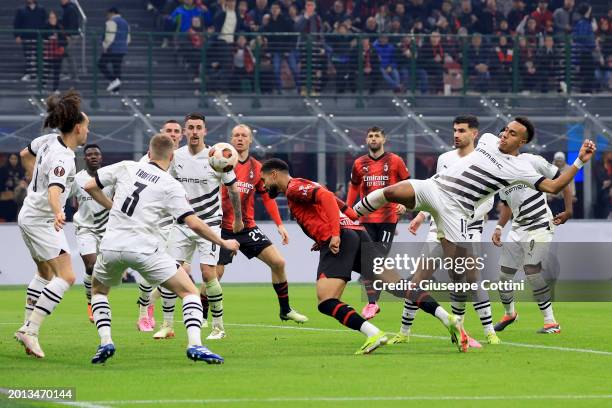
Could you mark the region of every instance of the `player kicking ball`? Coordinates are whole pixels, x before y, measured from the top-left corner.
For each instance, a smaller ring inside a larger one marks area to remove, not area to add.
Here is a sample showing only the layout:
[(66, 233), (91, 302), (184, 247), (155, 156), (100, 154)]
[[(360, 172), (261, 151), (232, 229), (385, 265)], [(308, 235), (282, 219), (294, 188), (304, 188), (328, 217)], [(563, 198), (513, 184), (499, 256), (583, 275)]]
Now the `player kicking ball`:
[[(164, 217), (171, 215), (179, 225), (185, 225), (197, 235), (231, 251), (236, 251), (239, 247), (238, 241), (223, 240), (208, 226), (197, 217), (186, 198), (186, 193), (180, 183), (167, 173), (174, 155), (174, 144), (169, 136), (158, 134), (151, 139), (149, 150), (151, 161), (144, 164), (131, 161), (124, 161), (98, 170), (96, 178), (88, 182), (85, 189), (98, 202), (110, 211), (106, 232), (100, 246), (100, 252), (94, 268), (92, 295), (92, 311), (101, 342), (91, 361), (94, 365), (103, 363), (116, 352), (111, 335), (111, 310), (108, 298), (110, 288), (120, 284), (123, 271), (129, 267), (136, 270), (151, 284), (160, 285), (178, 295), (183, 301), (183, 321), (188, 335), (187, 358), (196, 361), (204, 361), (210, 364), (222, 364), (224, 359), (203, 346), (201, 340), (201, 331), (203, 312), (198, 290), (187, 274), (165, 250), (165, 241), (159, 230), (159, 222)], [(101, 190), (107, 186), (115, 186), (115, 195), (112, 203)]]
[[(249, 259), (256, 257), (270, 267), (273, 287), (277, 295), (280, 311), (279, 316), (282, 321), (292, 320), (298, 323), (304, 323), (308, 321), (307, 317), (292, 309), (289, 302), (289, 294), (287, 278), (285, 271), (285, 260), (267, 236), (259, 229), (254, 220), (254, 204), (255, 192), (262, 195), (263, 203), (268, 213), (275, 223), (284, 245), (288, 244), (289, 236), (283, 224), (275, 201), (268, 196), (261, 178), (261, 163), (249, 155), (249, 148), (253, 141), (251, 129), (244, 124), (233, 127), (230, 142), (238, 153), (238, 162), (234, 170), (237, 178), (236, 186), (240, 194), (244, 229), (236, 234), (232, 231), (234, 216), (227, 188), (223, 187), (222, 194), (223, 217), (222, 222), (221, 236), (225, 239), (236, 239), (240, 244), (240, 251)], [(221, 248), (217, 269), (219, 280), (223, 276), (225, 265), (231, 264), (234, 254)]]
[[(262, 164), (261, 177), (272, 199), (280, 193), (284, 193), (287, 199), (290, 211), (306, 234), (315, 241), (313, 249), (320, 252), (316, 287), (319, 311), (338, 320), (342, 325), (362, 333), (367, 337), (366, 341), (355, 354), (367, 354), (388, 343), (388, 338), (386, 334), (361, 316), (350, 306), (340, 300), (347, 282), (351, 280), (351, 270), (369, 276), (372, 272), (372, 265), (367, 263), (363, 269), (361, 260), (362, 244), (373, 243), (364, 227), (358, 223), (356, 214), (332, 193), (322, 186), (309, 180), (290, 177), (288, 164), (278, 159), (269, 159)], [(449, 330), (458, 344), (461, 336), (460, 352), (467, 350), (467, 335), (460, 326), (458, 319), (450, 315), (430, 296), (424, 292), (402, 293), (401, 297), (412, 295), (411, 299), (416, 301), (417, 305), (441, 320)]]
[[(89, 144), (84, 147), (85, 163), (86, 168), (76, 174), (71, 194), (76, 201), (78, 210), (74, 215), (73, 220), (76, 231), (76, 238), (79, 251), (85, 267), (85, 275), (83, 280), (86, 293), (88, 314), (89, 320), (93, 323), (93, 315), (91, 309), (91, 287), (93, 268), (95, 264), (100, 242), (105, 231), (108, 220), (109, 211), (95, 201), (84, 190), (85, 185), (91, 178), (95, 177), (102, 161), (102, 154), (99, 146), (95, 144)], [(111, 201), (114, 193), (113, 187), (106, 187), (103, 192)]]

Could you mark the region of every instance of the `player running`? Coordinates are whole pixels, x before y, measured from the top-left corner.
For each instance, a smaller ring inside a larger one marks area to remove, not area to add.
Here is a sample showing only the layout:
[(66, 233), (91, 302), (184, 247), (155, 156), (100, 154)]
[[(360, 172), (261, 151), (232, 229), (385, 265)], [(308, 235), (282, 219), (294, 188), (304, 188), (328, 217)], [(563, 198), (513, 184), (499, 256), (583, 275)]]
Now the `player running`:
[[(388, 340), (387, 335), (361, 316), (350, 306), (340, 300), (346, 284), (351, 278), (351, 271), (362, 273), (371, 279), (372, 263), (367, 261), (362, 269), (362, 244), (367, 244), (372, 242), (364, 227), (360, 225), (354, 211), (324, 187), (309, 180), (290, 177), (288, 164), (278, 159), (271, 159), (263, 162), (261, 177), (272, 199), (280, 192), (285, 193), (291, 213), (307, 235), (316, 242), (312, 249), (320, 251), (316, 288), (318, 300), (318, 311), (334, 318), (346, 327), (362, 332), (368, 339), (355, 354), (367, 354), (386, 344)], [(410, 297), (422, 308), (439, 319), (447, 327), (460, 351), (467, 351), (467, 334), (463, 331), (457, 318), (449, 314), (427, 293), (420, 291), (406, 291), (398, 290), (392, 294), (402, 297)], [(398, 282), (399, 277), (382, 274), (381, 279), (391, 282)], [(364, 256), (372, 256), (364, 251)], [(461, 337), (460, 343), (457, 336)]]
[[(475, 116), (467, 115), (456, 117), (453, 122), (454, 150), (442, 154), (438, 157), (436, 173), (439, 173), (447, 169), (475, 150), (475, 140), (478, 136), (479, 122)], [(490, 300), (487, 292), (478, 284), (478, 290), (471, 292), (473, 308), (478, 313), (488, 344), (497, 344), (501, 342), (492, 325), (492, 317)], [(474, 244), (475, 255), (478, 255), (485, 217), (493, 206), (494, 198), (492, 195), (477, 208), (478, 215), (467, 225), (467, 239)], [(418, 307), (408, 300), (404, 304), (400, 332), (390, 340), (391, 344), (408, 342), (410, 332)], [(426, 250), (430, 258), (443, 258), (444, 256), (438, 235), (438, 230), (435, 222), (432, 218), (426, 241)], [(465, 315), (466, 292), (450, 292), (452, 313), (461, 318)], [(409, 231), (415, 235), (423, 222), (430, 215), (426, 212), (421, 210), (409, 225)], [(416, 282), (431, 278), (435, 270), (428, 270), (424, 268), (414, 274), (412, 281)], [(480, 283), (480, 275), (476, 268), (465, 272), (465, 279), (471, 283)], [(480, 347), (480, 343), (470, 338), (470, 347)], [(462, 276), (450, 274), (454, 281), (461, 280)]]
[(407, 208), (423, 210), (430, 212), (436, 223), (445, 255), (453, 257), (468, 255), (469, 240), (467, 227), (474, 219), (474, 211), (478, 204), (497, 192), (512, 185), (522, 183), (542, 192), (558, 193), (569, 184), (579, 170), (594, 154), (596, 147), (592, 141), (586, 139), (580, 150), (578, 159), (554, 180), (542, 175), (542, 169), (535, 169), (527, 158), (519, 156), (519, 149), (534, 138), (534, 127), (527, 118), (517, 117), (504, 128), (500, 138), (488, 133), (481, 136), (475, 151), (445, 170), (426, 180), (405, 181), (371, 193), (355, 205), (356, 212), (363, 215), (371, 213), (389, 202), (403, 203)]
[[(93, 323), (93, 315), (91, 309), (91, 283), (93, 268), (95, 264), (100, 242), (105, 231), (108, 220), (109, 211), (96, 202), (92, 198), (84, 189), (86, 183), (97, 174), (97, 170), (101, 167), (102, 155), (99, 145), (89, 144), (84, 147), (85, 162), (86, 168), (76, 174), (70, 195), (75, 198), (78, 210), (74, 215), (73, 220), (76, 231), (76, 237), (79, 253), (83, 261), (85, 268), (84, 285), (86, 293), (88, 316)], [(113, 187), (105, 187), (104, 193), (111, 201), (114, 193)]]
[[(222, 187), (222, 198), (223, 214), (221, 236), (225, 239), (236, 239), (240, 244), (240, 251), (249, 259), (256, 257), (270, 267), (272, 278), (272, 284), (278, 299), (280, 310), (279, 316), (282, 321), (292, 320), (298, 323), (305, 323), (309, 319), (290, 307), (287, 277), (285, 271), (285, 261), (278, 250), (256, 224), (254, 218), (254, 204), (255, 192), (262, 195), (263, 203), (268, 213), (277, 226), (278, 231), (281, 236), (283, 245), (289, 243), (289, 236), (282, 222), (276, 202), (269, 197), (260, 176), (261, 172), (261, 163), (249, 155), (249, 149), (253, 140), (251, 129), (245, 125), (237, 125), (232, 130), (230, 142), (239, 154), (239, 161), (234, 170), (237, 178), (236, 186), (241, 195), (241, 206), (243, 218), (244, 229), (236, 234), (232, 231), (234, 216), (227, 188)], [(223, 276), (225, 265), (232, 263), (233, 255), (230, 251), (221, 249), (217, 269), (219, 280)]]
[[(404, 162), (399, 156), (385, 150), (386, 137), (383, 129), (375, 126), (367, 130), (366, 142), (368, 146), (369, 153), (356, 159), (352, 168), (347, 201), (348, 206), (352, 206), (358, 195), (361, 199), (371, 192), (410, 178), (410, 174)], [(388, 251), (391, 247), (399, 217), (407, 211), (404, 205), (390, 203), (371, 214), (366, 215), (360, 218), (360, 222), (366, 229), (371, 238), (375, 242), (381, 242)], [(371, 281), (361, 278), (368, 298), (368, 304), (362, 309), (362, 314), (365, 319), (372, 319), (381, 310), (377, 303), (380, 296), (380, 291), (375, 290)]]
[[(236, 186), (236, 176), (234, 172), (217, 172), (210, 167), (208, 160), (209, 147), (204, 144), (206, 134), (205, 117), (198, 113), (191, 113), (185, 117), (185, 132), (187, 139), (187, 145), (176, 150), (173, 163), (169, 171), (183, 186), (187, 193), (187, 197), (196, 215), (212, 228), (214, 232), (219, 234), (222, 217), (221, 194), (221, 185), (226, 185), (234, 214), (233, 231), (237, 232), (243, 229), (240, 195)], [(222, 339), (226, 335), (223, 323), (222, 289), (217, 276), (216, 268), (219, 258), (219, 246), (214, 243), (204, 240), (182, 225), (174, 225), (168, 245), (170, 254), (181, 264), (192, 259), (195, 249), (199, 252), (200, 267), (204, 284), (201, 289), (201, 294), (205, 320), (207, 316), (209, 303), (212, 316), (212, 330), (207, 339)]]
[(33, 177), (28, 187), (28, 192), (18, 218), (18, 223), (25, 243), (40, 272), (47, 274), (49, 281), (35, 278), (27, 288), (27, 302), (34, 310), (26, 308), (26, 321), (15, 334), (15, 338), (25, 347), (26, 353), (42, 359), (45, 355), (38, 341), (39, 330), (45, 318), (50, 315), (62, 299), (65, 292), (73, 285), (75, 278), (71, 262), (70, 251), (63, 229), (66, 222), (64, 207), (76, 173), (73, 151), (87, 141), (89, 118), (80, 109), (80, 95), (74, 91), (70, 91), (61, 96), (52, 95), (47, 100), (47, 116), (44, 122), (44, 128), (58, 128), (61, 133), (53, 141), (50, 137), (47, 142), (37, 146), (37, 150), (32, 152), (37, 156)]
[[(235, 241), (223, 239), (197, 217), (188, 202), (183, 187), (167, 173), (173, 157), (173, 141), (167, 136), (158, 133), (151, 140), (149, 149), (151, 161), (147, 163), (125, 161), (99, 169), (96, 177), (87, 183), (86, 190), (95, 200), (110, 211), (106, 232), (100, 246), (100, 253), (94, 268), (92, 306), (95, 322), (101, 341), (96, 353), (90, 361), (94, 364), (103, 363), (116, 352), (111, 335), (111, 310), (108, 298), (109, 289), (120, 284), (123, 271), (128, 267), (135, 269), (150, 283), (163, 286), (183, 299), (183, 319), (188, 338), (187, 357), (192, 360), (216, 364), (223, 363), (223, 358), (204, 347), (201, 342), (202, 307), (197, 288), (186, 273), (165, 250), (166, 243), (158, 227), (160, 220), (169, 214), (181, 225), (185, 225), (197, 235), (215, 244), (236, 251), (240, 245)], [(101, 190), (107, 186), (114, 186), (115, 195), (112, 203)]]
[[(512, 282), (516, 271), (522, 266), (544, 319), (544, 326), (537, 332), (543, 334), (560, 333), (561, 328), (554, 316), (550, 289), (542, 274), (542, 263), (546, 258), (549, 245), (553, 238), (554, 225), (565, 223), (573, 215), (573, 196), (571, 184), (565, 187), (563, 191), (565, 211), (554, 217), (548, 205), (545, 194), (534, 190), (523, 184), (518, 184), (502, 189), (499, 194), (504, 206), (499, 220), (491, 239), (495, 245), (503, 248), (499, 263), (501, 269), (499, 280)], [(495, 330), (502, 331), (519, 317), (515, 310), (513, 289), (500, 288), (498, 292), (506, 313), (495, 326)], [(553, 179), (559, 176), (560, 170), (540, 156), (529, 154), (520, 155), (527, 159), (547, 177)], [(506, 242), (502, 245), (501, 236), (503, 228), (513, 215), (512, 226)]]

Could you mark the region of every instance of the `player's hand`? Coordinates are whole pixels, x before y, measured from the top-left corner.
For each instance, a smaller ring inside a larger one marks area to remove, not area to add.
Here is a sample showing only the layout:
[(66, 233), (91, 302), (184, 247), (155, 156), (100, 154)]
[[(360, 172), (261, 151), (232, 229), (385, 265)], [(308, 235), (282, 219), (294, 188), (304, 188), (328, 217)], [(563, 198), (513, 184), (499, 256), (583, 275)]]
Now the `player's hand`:
[(409, 232), (413, 234), (414, 235), (416, 235), (418, 230), (422, 224), (423, 220), (418, 214), (414, 219), (411, 220), (408, 227)]
[(563, 224), (569, 219), (572, 217), (573, 213), (568, 211), (563, 211), (555, 216), (553, 219), (553, 224), (555, 225), (559, 225)]
[(242, 220), (240, 219), (235, 219), (233, 223), (233, 232), (236, 233), (237, 233), (243, 230), (244, 228), (244, 224)]
[(397, 215), (401, 215), (405, 214), (407, 210), (405, 206), (400, 204), (397, 204), (396, 209), (396, 213)]
[(320, 251), (320, 247), (318, 243), (315, 242), (312, 246), (311, 248), (311, 252), (315, 252)]
[(492, 236), (492, 241), (495, 246), (500, 247), (502, 246), (502, 243), (501, 238), (502, 232), (501, 230), (496, 228), (496, 229)]
[(596, 146), (594, 142), (588, 139), (587, 140), (586, 139), (581, 147), (579, 154), (579, 158), (582, 162), (586, 162), (585, 163), (591, 159), (593, 155), (596, 150)]
[(222, 240), (222, 247), (232, 252), (233, 255), (237, 252), (240, 246), (240, 245), (237, 240), (232, 239), (228, 240)]
[(66, 223), (66, 217), (64, 212), (63, 211), (56, 214), (54, 220), (54, 226), (56, 230), (56, 231), (60, 231)]
[(284, 225), (282, 224), (277, 227), (278, 232), (280, 235), (282, 239), (282, 243), (283, 245), (287, 245), (289, 242), (289, 235)]
[(333, 254), (335, 254), (339, 253), (341, 240), (339, 236), (332, 236), (329, 243), (329, 248)]

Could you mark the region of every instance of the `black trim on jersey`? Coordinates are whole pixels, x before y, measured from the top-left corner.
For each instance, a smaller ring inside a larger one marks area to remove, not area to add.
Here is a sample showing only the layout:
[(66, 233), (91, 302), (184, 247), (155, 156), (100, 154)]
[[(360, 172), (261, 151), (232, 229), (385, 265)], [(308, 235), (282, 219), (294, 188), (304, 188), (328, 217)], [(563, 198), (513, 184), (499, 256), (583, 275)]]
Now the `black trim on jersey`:
[[(469, 193), (447, 185), (443, 183), (443, 189), (446, 189), (451, 191), (461, 197), (467, 198), (474, 202), (476, 202), (480, 199)], [(440, 175), (441, 179), (444, 176)]]
[(238, 160), (238, 161), (240, 164), (244, 164), (248, 162), (250, 159), (250, 155), (248, 155), (246, 159), (243, 161)]
[(542, 196), (542, 192), (538, 192), (528, 198), (520, 205), (518, 209), (520, 213), (523, 208), (524, 207), (528, 205), (532, 202), (536, 200)]
[[(203, 219), (207, 218), (214, 214), (214, 213), (220, 209), (219, 204), (218, 204), (205, 213), (201, 214), (198, 214), (198, 218), (199, 217)], [(193, 209), (196, 210), (197, 212), (197, 209)]]
[[(518, 210), (521, 212), (515, 217), (520, 219), (520, 218), (539, 208), (540, 207), (545, 205), (545, 201), (544, 197), (541, 197), (541, 199), (536, 201), (534, 204), (521, 210)], [(540, 195), (542, 194), (541, 192)]]
[(541, 177), (534, 185), (534, 188), (538, 191), (540, 191), (539, 188), (540, 183), (546, 179), (545, 177)]
[(98, 212), (93, 214), (94, 219), (95, 218), (99, 216), (104, 214), (104, 213), (109, 211), (108, 209), (104, 209)]
[(61, 137), (62, 136), (58, 136), (57, 139), (59, 143), (63, 146), (67, 148), (66, 144), (65, 143)]
[(521, 226), (525, 226), (545, 215), (546, 215), (548, 209), (544, 208), (542, 210), (530, 216), (521, 219), (517, 219), (516, 222)]
[(494, 191), (498, 190), (500, 188), (499, 187), (480, 177), (474, 174), (468, 172), (464, 172), (462, 175), (485, 186), (490, 189)]
[(487, 195), (491, 192), (481, 189), (473, 184), (470, 184), (460, 179), (454, 177), (448, 176), (441, 174), (440, 177), (441, 179), (449, 181), (459, 185), (465, 188), (473, 191), (478, 194), (483, 195)]
[(97, 174), (96, 173), (95, 179), (97, 186), (101, 189), (105, 188), (104, 187), (101, 182)]
[(546, 221), (539, 224), (532, 225), (525, 228), (525, 231), (532, 231), (540, 228), (547, 227), (547, 229), (550, 229), (550, 226), (549, 221)]
[(63, 184), (59, 183), (53, 183), (49, 184), (48, 188), (53, 187), (51, 186), (56, 186), (61, 188), (63, 193), (65, 190), (65, 186)]
[(382, 155), (377, 158), (372, 157), (368, 152), (368, 155), (367, 155), (371, 160), (376, 161), (377, 161), (385, 157), (388, 153), (389, 152), (384, 152)]
[(182, 224), (184, 223), (184, 219), (189, 216), (194, 214), (194, 212), (192, 211), (188, 211), (177, 218), (177, 222), (178, 224)]
[(222, 225), (221, 224), (222, 220), (216, 220), (218, 221), (206, 222), (206, 224), (211, 227)]
[(469, 168), (478, 172), (485, 176), (486, 176), (498, 182), (504, 186), (508, 186), (511, 184), (506, 181), (500, 178), (495, 176), (488, 172), (482, 169), (475, 165), (471, 165)]
[(199, 197), (194, 198), (190, 200), (189, 201), (190, 204), (194, 204), (212, 197), (219, 192), (219, 186), (217, 186), (214, 190), (210, 192)]
[(233, 180), (227, 183), (224, 183), (225, 186), (230, 186), (237, 182), (237, 178), (234, 178)]
[(172, 224), (173, 223), (173, 219), (169, 219), (169, 220), (162, 221), (158, 226), (158, 227), (162, 228)]
[(27, 148), (29, 152), (32, 156), (36, 157), (37, 155), (33, 150), (31, 146), (31, 143), (29, 143), (27, 147)]
[(557, 171), (555, 175), (552, 179), (554, 180), (558, 178), (561, 174), (561, 172), (558, 168)]
[(312, 194), (312, 203), (314, 204), (316, 201), (316, 196), (318, 192), (320, 187), (315, 187)]
[(158, 164), (152, 161), (149, 161), (148, 164), (150, 164), (158, 168), (163, 171), (164, 171)]

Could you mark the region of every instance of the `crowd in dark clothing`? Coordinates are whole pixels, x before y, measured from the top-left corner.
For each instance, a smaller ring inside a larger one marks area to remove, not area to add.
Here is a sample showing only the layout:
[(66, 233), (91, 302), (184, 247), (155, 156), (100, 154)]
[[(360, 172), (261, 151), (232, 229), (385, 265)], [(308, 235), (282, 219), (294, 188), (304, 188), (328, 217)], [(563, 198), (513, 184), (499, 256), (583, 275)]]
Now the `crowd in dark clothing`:
[[(193, 55), (189, 61), (195, 77), (234, 78), (237, 70), (242, 81), (250, 81), (253, 75), (236, 64), (235, 54), (242, 52), (232, 34), (244, 32), (251, 55), (257, 53), (262, 65), (261, 75), (270, 81), (260, 80), (263, 92), (279, 92), (283, 89), (309, 89), (315, 93), (329, 87), (339, 93), (353, 91), (359, 86), (365, 91), (388, 89), (397, 92), (413, 89), (425, 93), (447, 93), (469, 84), (469, 90), (481, 92), (494, 91), (525, 91), (546, 92), (567, 91), (568, 79), (573, 83), (574, 91), (589, 92), (612, 90), (611, 9), (606, 16), (594, 16), (588, 3), (575, 4), (574, 0), (557, 0), (530, 2), (519, 0), (393, 0), (389, 1), (331, 0), (308, 1), (298, 0), (240, 0), (211, 1), (203, 0), (150, 0), (147, 7), (158, 12), (158, 28), (171, 32), (196, 34), (206, 40), (178, 42), (183, 53)], [(200, 48), (208, 41), (206, 67), (199, 66)], [(571, 78), (567, 77), (566, 41), (570, 41)], [(176, 39), (167, 36), (162, 46), (167, 46)], [(359, 33), (372, 35), (368, 40), (360, 39)], [(220, 87), (229, 86), (222, 81), (215, 83)], [(274, 35), (270, 33), (296, 33), (292, 35)]]

